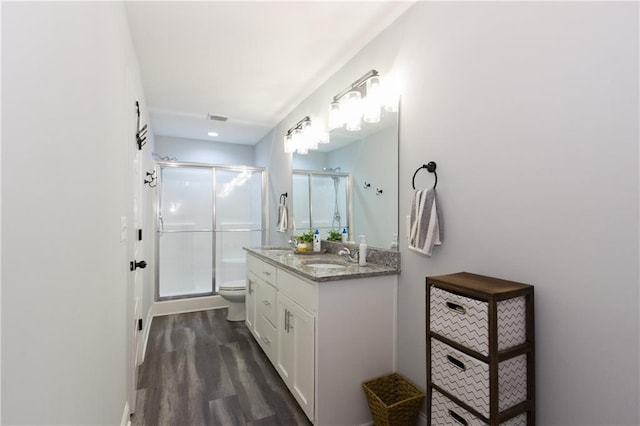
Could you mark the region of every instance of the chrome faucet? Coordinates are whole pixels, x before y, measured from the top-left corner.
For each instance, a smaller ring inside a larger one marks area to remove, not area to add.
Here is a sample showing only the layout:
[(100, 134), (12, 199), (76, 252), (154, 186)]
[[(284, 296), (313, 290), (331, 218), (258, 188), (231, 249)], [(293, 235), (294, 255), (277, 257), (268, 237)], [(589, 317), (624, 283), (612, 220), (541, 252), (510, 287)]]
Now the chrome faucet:
[(297, 239), (292, 235), (288, 243), (295, 251), (297, 249), (298, 243)]
[(346, 248), (343, 248), (338, 251), (338, 255), (344, 257), (350, 262), (354, 263), (358, 262), (359, 258), (359, 252), (357, 248), (352, 255), (349, 249), (345, 247)]

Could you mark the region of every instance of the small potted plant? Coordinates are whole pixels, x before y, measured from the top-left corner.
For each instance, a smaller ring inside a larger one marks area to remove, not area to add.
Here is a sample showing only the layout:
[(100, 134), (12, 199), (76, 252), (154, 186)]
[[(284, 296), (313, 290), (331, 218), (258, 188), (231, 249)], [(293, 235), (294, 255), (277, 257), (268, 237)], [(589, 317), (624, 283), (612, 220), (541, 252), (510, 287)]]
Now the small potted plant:
[(342, 238), (342, 236), (340, 232), (337, 230), (333, 229), (328, 231), (328, 235), (327, 240), (330, 241), (337, 242), (341, 242)]
[(314, 233), (313, 231), (309, 231), (309, 232), (299, 235), (296, 239), (298, 243), (297, 248), (298, 252), (306, 252), (313, 243), (313, 237)]

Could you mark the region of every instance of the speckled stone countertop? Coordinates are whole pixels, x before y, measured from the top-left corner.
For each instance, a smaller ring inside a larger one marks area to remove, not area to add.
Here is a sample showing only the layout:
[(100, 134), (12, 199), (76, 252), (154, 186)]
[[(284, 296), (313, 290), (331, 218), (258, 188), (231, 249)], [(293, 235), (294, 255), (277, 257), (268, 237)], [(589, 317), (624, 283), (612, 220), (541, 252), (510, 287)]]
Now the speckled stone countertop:
[[(399, 260), (390, 264), (369, 263), (365, 266), (361, 266), (357, 263), (347, 262), (345, 258), (332, 253), (335, 247), (328, 247), (323, 240), (322, 252), (310, 254), (295, 254), (292, 249), (271, 247), (250, 248), (244, 247), (245, 251), (254, 255), (268, 263), (286, 270), (311, 281), (320, 282), (354, 279), (369, 277), (389, 275), (396, 275), (400, 273)], [(321, 267), (313, 267), (307, 265), (318, 264), (333, 264), (345, 266), (343, 268)]]

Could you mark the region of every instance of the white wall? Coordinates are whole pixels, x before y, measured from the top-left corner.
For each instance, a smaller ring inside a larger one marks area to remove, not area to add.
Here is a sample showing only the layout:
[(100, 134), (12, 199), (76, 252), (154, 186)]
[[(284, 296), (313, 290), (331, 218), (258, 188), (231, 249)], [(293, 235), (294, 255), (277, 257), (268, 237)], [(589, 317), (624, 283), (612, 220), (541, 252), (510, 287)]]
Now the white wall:
[[(368, 245), (378, 247), (389, 248), (393, 239), (393, 235), (397, 233), (398, 201), (398, 184), (397, 180), (398, 158), (398, 148), (396, 143), (398, 136), (398, 129), (395, 125), (381, 130), (357, 142), (330, 152), (328, 162), (332, 164), (341, 165), (343, 170), (351, 173), (353, 181), (353, 225), (350, 231), (352, 240), (359, 242), (359, 235), (365, 234)], [(368, 182), (371, 186), (365, 189), (364, 182)], [(378, 189), (382, 190), (382, 194), (377, 194)], [(379, 218), (386, 218), (382, 222)]]
[[(399, 75), (402, 82), (400, 133), (400, 217), (406, 216), (412, 195), (411, 178), (416, 168), (429, 161), (438, 162), (438, 190), (444, 216), (445, 240), (430, 259), (409, 251), (401, 238), (402, 270), (399, 282), (398, 371), (425, 387), (425, 276), (468, 271), (536, 285), (537, 388), (538, 425), (639, 425), (639, 294), (638, 3), (574, 2), (426, 2), (416, 4), (301, 105), (272, 132), (271, 139), (280, 142), (287, 128), (303, 115), (322, 116), (331, 97), (370, 68)], [(415, 184), (430, 185), (434, 178), (423, 172)], [(274, 156), (272, 167), (282, 170), (289, 164)]]
[(251, 145), (246, 145), (234, 144), (212, 141), (207, 141), (191, 139), (184, 139), (157, 135), (155, 139), (155, 153), (163, 157), (176, 157), (177, 161), (186, 162), (196, 162), (223, 165), (233, 165), (254, 166), (254, 155), (255, 147)]
[(120, 217), (127, 214), (127, 149), (134, 141), (128, 138), (130, 113), (134, 111), (130, 91), (142, 92), (135, 77), (127, 92), (127, 68), (137, 71), (122, 3), (36, 3), (2, 3), (2, 245), (2, 424), (30, 424), (111, 425), (120, 424), (127, 397), (127, 331), (131, 325), (126, 322), (128, 261), (126, 242), (120, 242)]
[(292, 155), (284, 153), (282, 142), (287, 129), (281, 130), (285, 124), (281, 123), (265, 136), (255, 147), (255, 155), (256, 167), (265, 167), (268, 171), (268, 198), (266, 201), (268, 205), (266, 222), (268, 227), (265, 234), (265, 241), (274, 246), (286, 246), (292, 234), (292, 221), (289, 222), (289, 227), (287, 232), (276, 232), (278, 216), (277, 211), (280, 194), (287, 192), (289, 196), (287, 200), (289, 214), (292, 214), (292, 182), (291, 173)]

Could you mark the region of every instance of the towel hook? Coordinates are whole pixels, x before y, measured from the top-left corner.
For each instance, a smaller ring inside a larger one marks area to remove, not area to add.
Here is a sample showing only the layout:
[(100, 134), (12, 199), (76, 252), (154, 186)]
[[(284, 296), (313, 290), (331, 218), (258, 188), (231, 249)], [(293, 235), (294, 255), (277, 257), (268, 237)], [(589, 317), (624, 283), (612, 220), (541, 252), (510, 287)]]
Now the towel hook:
[(155, 169), (153, 169), (152, 172), (146, 172), (146, 176), (150, 178), (149, 179), (145, 178), (144, 180), (144, 184), (148, 184), (150, 186), (149, 187), (153, 188), (157, 186), (157, 181), (156, 183), (157, 178)]
[(287, 196), (288, 198), (288, 192), (287, 192), (280, 194), (280, 200), (279, 198), (280, 204), (284, 204), (286, 201)]
[(425, 169), (429, 172), (434, 174), (435, 178), (435, 182), (433, 186), (433, 189), (435, 189), (437, 185), (438, 179), (436, 171), (436, 163), (432, 161), (426, 164), (424, 164), (415, 171), (413, 175), (412, 182), (412, 186), (415, 191), (415, 178), (417, 174), (421, 169)]

